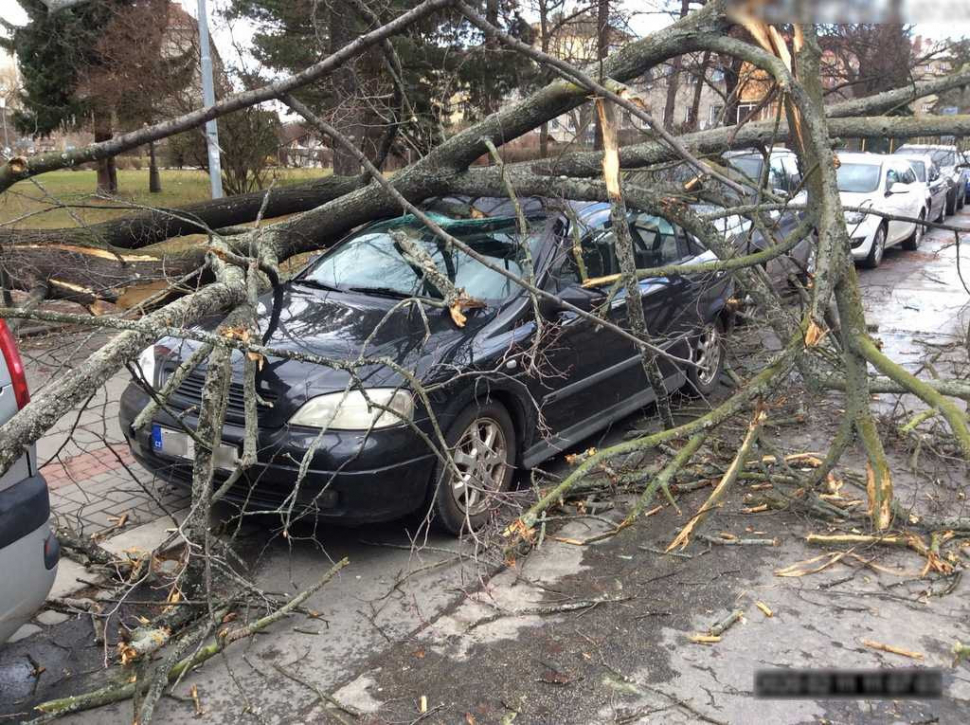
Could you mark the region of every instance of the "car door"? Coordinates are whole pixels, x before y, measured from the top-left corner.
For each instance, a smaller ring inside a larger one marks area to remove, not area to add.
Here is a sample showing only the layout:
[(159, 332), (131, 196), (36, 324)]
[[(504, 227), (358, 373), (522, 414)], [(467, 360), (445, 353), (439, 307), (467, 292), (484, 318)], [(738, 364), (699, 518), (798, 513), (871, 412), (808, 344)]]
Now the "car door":
[(935, 163), (931, 161), (928, 166), (927, 173), (927, 181), (930, 191), (932, 202), (932, 209), (929, 214), (930, 219), (935, 219), (940, 212), (941, 208), (945, 207), (946, 189), (946, 183)]
[[(560, 374), (549, 379), (550, 390), (542, 395), (541, 406), (546, 424), (558, 435), (572, 438), (570, 433), (593, 419), (613, 419), (644, 398), (649, 392), (637, 344), (568, 310), (557, 314), (549, 356), (550, 365)], [(584, 230), (581, 241), (582, 269), (578, 264), (570, 240), (564, 240), (560, 263), (552, 275), (552, 284), (561, 294), (564, 288), (581, 286), (582, 280), (617, 274), (620, 270), (615, 254), (615, 234), (608, 226)], [(682, 258), (678, 244), (677, 231), (669, 222), (645, 215), (633, 217), (630, 227), (637, 266), (643, 268), (673, 263)], [(640, 303), (643, 307), (649, 335), (662, 345), (676, 306), (673, 301), (681, 291), (683, 279), (655, 278), (639, 282)], [(603, 318), (629, 330), (629, 302), (624, 288), (608, 297), (609, 284), (600, 289), (587, 291), (605, 307)], [(665, 376), (676, 374), (670, 362), (661, 359), (661, 369)]]
[[(678, 334), (673, 330), (675, 321), (680, 318), (687, 303), (686, 292), (689, 282), (682, 274), (641, 280), (639, 286), (647, 331), (655, 344), (661, 347), (668, 347), (676, 344)], [(679, 264), (689, 259), (686, 236), (683, 230), (661, 217), (641, 213), (633, 218), (631, 225), (636, 265), (639, 270)], [(643, 391), (646, 380), (641, 364), (632, 367), (635, 374), (624, 379), (622, 383), (631, 396)], [(616, 299), (614, 313), (624, 326), (629, 327), (628, 298), (623, 294)], [(661, 356), (658, 360), (661, 371), (665, 378), (673, 376), (678, 372), (673, 361)], [(639, 361), (640, 351), (631, 343), (631, 357)]]
[[(885, 183), (884, 187), (886, 195), (882, 205), (886, 212), (898, 216), (907, 216), (910, 205), (909, 197), (915, 196), (911, 193), (889, 193), (896, 184), (901, 184), (903, 175), (899, 166), (888, 162), (885, 167)], [(908, 235), (912, 224), (896, 219), (892, 219), (888, 221), (887, 246), (896, 244)]]
[[(561, 438), (574, 439), (577, 425), (602, 415), (623, 400), (617, 380), (623, 377), (632, 343), (615, 332), (566, 309), (557, 313), (553, 319), (547, 320), (546, 370), (541, 390), (536, 393), (545, 425)], [(548, 291), (573, 298), (584, 297), (587, 305), (602, 313), (607, 322), (623, 322), (616, 300), (610, 306), (606, 288), (582, 290), (583, 280), (611, 275), (619, 271), (614, 251), (614, 233), (601, 225), (608, 219), (608, 206), (604, 215), (600, 212), (592, 219), (586, 218), (580, 228), (581, 244), (575, 250), (571, 230), (567, 230), (559, 242), (559, 251), (551, 266), (546, 285)]]

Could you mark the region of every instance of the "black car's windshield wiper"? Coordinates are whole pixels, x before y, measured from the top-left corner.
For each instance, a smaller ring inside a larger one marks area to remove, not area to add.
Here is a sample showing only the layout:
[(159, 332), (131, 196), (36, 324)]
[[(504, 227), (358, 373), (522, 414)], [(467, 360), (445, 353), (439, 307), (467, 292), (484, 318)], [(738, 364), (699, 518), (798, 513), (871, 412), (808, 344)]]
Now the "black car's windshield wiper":
[(342, 291), (340, 288), (326, 284), (310, 277), (304, 277), (293, 280), (294, 284), (295, 283), (321, 290), (337, 292)]
[(377, 286), (372, 287), (364, 286), (348, 287), (349, 291), (361, 293), (369, 295), (389, 297), (397, 299), (404, 299), (421, 296), (412, 293), (404, 292), (394, 288)]

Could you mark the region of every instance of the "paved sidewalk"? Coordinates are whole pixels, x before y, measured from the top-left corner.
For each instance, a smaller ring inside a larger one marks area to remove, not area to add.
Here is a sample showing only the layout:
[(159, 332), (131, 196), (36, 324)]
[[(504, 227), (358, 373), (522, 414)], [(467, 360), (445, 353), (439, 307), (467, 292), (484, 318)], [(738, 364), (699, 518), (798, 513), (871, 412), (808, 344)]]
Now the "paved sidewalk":
[[(187, 507), (189, 498), (185, 492), (157, 478), (134, 461), (122, 434), (117, 419), (121, 394), (128, 382), (128, 372), (122, 371), (111, 378), (85, 405), (68, 413), (37, 442), (37, 459), (50, 488), (52, 512), (58, 525), (69, 527), (82, 536), (113, 535), (122, 530), (166, 516)], [(93, 350), (102, 345), (107, 338), (88, 334), (61, 334), (27, 340), (22, 345), (31, 390), (34, 395), (41, 393), (48, 382), (66, 373)]]

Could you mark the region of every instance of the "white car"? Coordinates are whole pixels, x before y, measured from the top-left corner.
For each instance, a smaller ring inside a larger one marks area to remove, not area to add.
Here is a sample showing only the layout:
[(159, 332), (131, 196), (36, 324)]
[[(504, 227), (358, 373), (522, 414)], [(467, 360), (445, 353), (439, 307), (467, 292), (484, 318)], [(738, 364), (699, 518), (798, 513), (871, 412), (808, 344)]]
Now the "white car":
[[(927, 214), (925, 192), (909, 162), (904, 157), (863, 153), (839, 153), (837, 173), (838, 186), (843, 207), (862, 207), (892, 215), (914, 219), (925, 219)], [(845, 213), (846, 226), (850, 237), (853, 258), (869, 268), (879, 267), (886, 247), (902, 244), (904, 249), (915, 250), (918, 246), (924, 230), (923, 226), (911, 221), (889, 220), (879, 215), (847, 209)]]
[[(35, 451), (32, 445), (0, 478), (0, 644), (7, 640), (19, 627), (31, 619), (44, 602), (55, 578), (59, 553), (59, 545), (49, 526), (50, 509), (47, 483), (38, 471)], [(0, 423), (5, 422), (27, 403), (29, 396), (24, 369), (14, 338), (5, 322), (0, 318)]]

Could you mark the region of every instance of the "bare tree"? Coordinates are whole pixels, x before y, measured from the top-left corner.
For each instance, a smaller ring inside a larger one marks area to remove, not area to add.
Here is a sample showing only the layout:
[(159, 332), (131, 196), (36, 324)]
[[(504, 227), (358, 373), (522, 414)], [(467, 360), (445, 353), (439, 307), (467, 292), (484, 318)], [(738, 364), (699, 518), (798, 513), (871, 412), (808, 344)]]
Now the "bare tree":
[[(0, 428), (0, 471), (6, 470), (30, 444), (125, 365), (153, 399), (135, 423), (143, 426), (166, 407), (181, 383), (203, 365), (196, 426), (184, 430), (198, 445), (191, 469), (192, 509), (171, 537), (182, 544), (178, 590), (207, 605), (194, 615), (161, 614), (122, 649), (122, 668), (139, 675), (68, 700), (44, 703), (41, 712), (56, 715), (133, 697), (135, 720), (147, 724), (170, 679), (293, 611), (344, 565), (343, 561), (284, 605), (244, 580), (233, 566), (233, 540), (217, 537), (210, 519), (213, 504), (242, 484), (262, 453), (254, 445), (259, 424), (258, 368), (268, 361), (293, 360), (343, 373), (346, 393), (368, 394), (361, 375), (376, 368), (391, 370), (414, 404), (431, 414), (430, 396), (448, 393), (448, 381), (427, 383), (405, 365), (373, 353), (366, 344), (342, 358), (327, 358), (296, 346), (274, 344), (259, 322), (260, 292), (280, 293), (287, 261), (325, 248), (338, 236), (371, 219), (408, 213), (447, 248), (461, 252), (525, 292), (532, 306), (534, 338), (508, 352), (527, 374), (543, 375), (542, 344), (556, 335), (556, 322), (543, 317), (543, 305), (552, 304), (635, 346), (648, 384), (655, 389), (662, 426), (608, 447), (583, 453), (567, 476), (530, 498), (509, 524), (491, 530), (509, 552), (529, 549), (542, 513), (586, 485), (591, 474), (633, 463), (631, 475), (644, 482), (640, 500), (613, 534), (637, 521), (658, 491), (665, 491), (700, 452), (710, 434), (740, 417), (747, 421), (742, 439), (709, 498), (667, 548), (689, 545), (765, 443), (760, 437), (774, 391), (793, 384), (794, 376), (840, 397), (844, 414), (827, 452), (809, 473), (786, 470), (783, 505), (830, 514), (881, 535), (903, 512), (894, 496), (892, 474), (870, 400), (875, 390), (913, 395), (945, 421), (952, 436), (952, 454), (970, 461), (970, 427), (957, 401), (970, 399), (965, 380), (918, 377), (883, 352), (868, 331), (836, 179), (834, 139), (970, 132), (970, 117), (906, 118), (878, 115), (923, 95), (966, 84), (967, 71), (924, 84), (909, 84), (824, 107), (821, 42), (812, 27), (794, 26), (792, 39), (759, 20), (728, 13), (729, 2), (713, 0), (666, 29), (607, 54), (610, 3), (599, 2), (599, 47), (597, 61), (583, 69), (512, 37), (465, 2), (428, 1), (348, 42), (301, 74), (219, 100), (216, 105), (65, 154), (11, 160), (0, 168), (1, 188), (80, 161), (109, 158), (120, 151), (199, 126), (209, 119), (277, 98), (325, 135), (364, 171), (361, 178), (316, 191), (303, 212), (272, 225), (263, 224), (278, 192), (272, 188), (247, 198), (256, 227), (223, 229), (200, 218), (169, 224), (182, 213), (153, 211), (130, 225), (156, 235), (203, 228), (208, 239), (167, 299), (137, 319), (120, 316), (86, 317), (42, 309), (2, 309), (3, 317), (70, 322), (118, 332), (109, 342), (54, 382)], [(726, 398), (684, 423), (675, 419), (657, 365), (672, 358), (636, 313), (622, 326), (601, 311), (583, 309), (542, 286), (533, 274), (529, 257), (522, 274), (489, 258), (449, 232), (421, 202), (456, 195), (509, 197), (524, 245), (522, 197), (609, 201), (619, 273), (601, 278), (582, 277), (581, 285), (637, 299), (640, 280), (675, 275), (729, 274), (755, 299), (764, 328), (780, 343)], [(483, 32), (490, 43), (523, 55), (556, 77), (547, 85), (452, 136), (391, 178), (385, 178), (348, 131), (314, 113), (292, 91), (339, 71), (344, 63), (446, 6)], [(756, 68), (780, 98), (782, 119), (674, 136), (650, 114), (628, 85), (644, 73), (688, 53)], [(797, 206), (739, 178), (712, 157), (728, 149), (782, 141), (796, 150), (808, 198), (794, 240), (812, 239), (817, 265), (799, 308), (786, 306), (767, 279), (763, 265), (791, 249), (776, 235), (770, 212)], [(602, 149), (534, 163), (472, 166), (484, 154), (499, 158), (498, 147), (588, 102), (592, 95), (598, 110)], [(628, 208), (667, 218), (694, 236), (717, 257), (698, 265), (637, 268), (632, 237), (623, 231)], [(405, 235), (397, 239), (408, 259), (441, 294), (436, 300), (401, 299), (393, 311), (411, 310), (427, 324), (428, 311), (439, 307), (449, 325), (463, 326), (484, 302), (470, 298)], [(866, 458), (868, 512), (833, 512), (818, 488), (855, 440)], [(188, 341), (193, 350), (158, 388), (137, 368), (138, 353), (161, 338)], [(215, 460), (233, 391), (242, 388), (243, 453), (231, 471), (218, 472)], [(730, 214), (746, 217), (771, 243), (757, 252), (741, 251), (719, 231), (715, 221)], [(415, 429), (440, 461), (439, 481), (459, 473), (451, 432), (431, 415), (430, 433)], [(620, 149), (616, 141), (616, 107), (655, 132), (654, 140)], [(258, 607), (263, 616), (222, 629), (236, 603)], [(286, 537), (301, 514), (291, 502), (273, 510)], [(662, 469), (645, 472), (644, 458), (665, 445), (671, 453)], [(656, 165), (674, 162), (689, 179), (661, 174)], [(508, 375), (504, 366), (475, 374), (496, 383)], [(313, 448), (304, 460), (290, 501), (296, 500)], [(33, 287), (57, 278), (53, 270), (35, 276)], [(623, 177), (633, 169), (646, 169), (657, 176)], [(508, 490), (495, 490), (495, 503), (508, 501)], [(103, 291), (88, 284), (83, 293), (97, 298)], [(704, 211), (701, 201), (718, 203), (720, 211)], [(213, 317), (219, 324), (202, 329), (196, 323)], [(116, 224), (110, 229), (119, 241), (127, 232)]]

